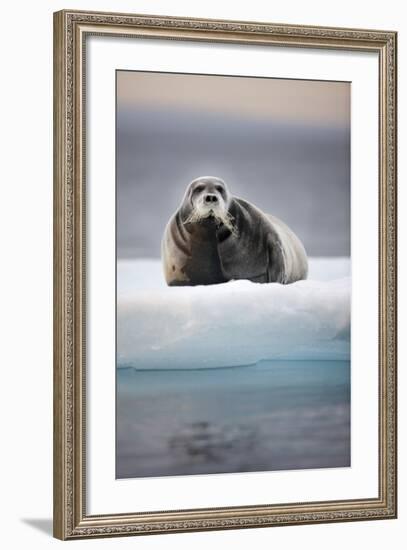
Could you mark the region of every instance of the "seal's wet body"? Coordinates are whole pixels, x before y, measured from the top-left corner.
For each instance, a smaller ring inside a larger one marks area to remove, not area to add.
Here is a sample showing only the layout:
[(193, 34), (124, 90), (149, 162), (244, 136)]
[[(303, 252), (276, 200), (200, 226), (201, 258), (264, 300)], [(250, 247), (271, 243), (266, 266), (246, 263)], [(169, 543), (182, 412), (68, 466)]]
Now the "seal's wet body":
[(260, 283), (277, 282), (285, 284), (307, 278), (307, 260), (304, 248), (298, 238), (283, 222), (272, 216), (267, 215), (247, 201), (231, 196), (224, 182), (218, 178), (204, 177), (193, 181), (188, 187), (180, 207), (167, 224), (162, 243), (162, 254), (165, 277), (168, 284), (172, 286), (185, 285), (204, 285), (220, 283), (235, 279), (246, 279)]

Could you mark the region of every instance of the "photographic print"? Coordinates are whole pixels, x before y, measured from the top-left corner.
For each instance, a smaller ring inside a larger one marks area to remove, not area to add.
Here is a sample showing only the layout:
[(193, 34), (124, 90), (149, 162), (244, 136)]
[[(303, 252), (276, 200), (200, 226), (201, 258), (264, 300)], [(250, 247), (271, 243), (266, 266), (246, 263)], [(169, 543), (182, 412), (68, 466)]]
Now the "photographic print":
[(343, 82), (116, 70), (116, 479), (130, 478), (350, 467), (350, 349), (351, 339), (350, 180), (350, 82)]

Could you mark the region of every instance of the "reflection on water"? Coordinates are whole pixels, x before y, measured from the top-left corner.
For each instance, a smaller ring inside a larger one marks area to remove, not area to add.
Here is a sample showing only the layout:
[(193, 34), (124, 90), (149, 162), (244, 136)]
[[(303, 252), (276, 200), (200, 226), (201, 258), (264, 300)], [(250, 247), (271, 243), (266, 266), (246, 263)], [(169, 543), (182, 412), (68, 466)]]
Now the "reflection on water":
[(274, 470), (310, 468), (341, 467), (350, 466), (350, 366), (348, 361), (264, 361), (254, 366), (194, 371), (138, 371), (132, 368), (119, 368), (117, 376), (117, 449), (116, 472), (117, 478)]
[(194, 422), (188, 425), (177, 434), (169, 438), (169, 450), (178, 454), (180, 461), (184, 461), (187, 457), (191, 462), (204, 463), (213, 462), (222, 463), (226, 461), (231, 452), (237, 453), (247, 452), (257, 443), (256, 428), (252, 426), (235, 426), (229, 427), (220, 425), (215, 426), (206, 421)]

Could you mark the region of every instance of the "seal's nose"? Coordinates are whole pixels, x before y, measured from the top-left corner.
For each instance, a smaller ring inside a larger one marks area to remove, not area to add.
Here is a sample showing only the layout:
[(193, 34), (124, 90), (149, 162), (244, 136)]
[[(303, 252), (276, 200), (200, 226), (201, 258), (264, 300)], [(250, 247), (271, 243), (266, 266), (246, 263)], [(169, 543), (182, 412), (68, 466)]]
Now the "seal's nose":
[(209, 194), (209, 193), (205, 195), (204, 199), (205, 203), (217, 203), (218, 201), (218, 197), (214, 194)]

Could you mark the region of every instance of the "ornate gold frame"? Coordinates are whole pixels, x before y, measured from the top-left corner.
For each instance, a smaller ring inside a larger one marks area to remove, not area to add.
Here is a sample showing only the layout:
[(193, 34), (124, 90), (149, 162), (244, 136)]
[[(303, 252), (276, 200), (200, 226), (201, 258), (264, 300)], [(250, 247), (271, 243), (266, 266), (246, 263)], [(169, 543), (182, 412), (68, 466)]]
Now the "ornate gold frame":
[[(385, 31), (313, 27), (244, 22), (71, 11), (61, 11), (54, 14), (54, 535), (60, 539), (272, 526), (279, 525), (396, 518), (396, 226), (396, 32)], [(83, 104), (84, 50), (86, 35), (101, 34), (168, 39), (357, 50), (376, 52), (379, 58), (379, 160), (379, 344), (379, 496), (372, 499), (253, 506), (91, 516), (86, 514), (85, 425), (85, 328), (86, 324), (85, 265), (85, 182)]]

